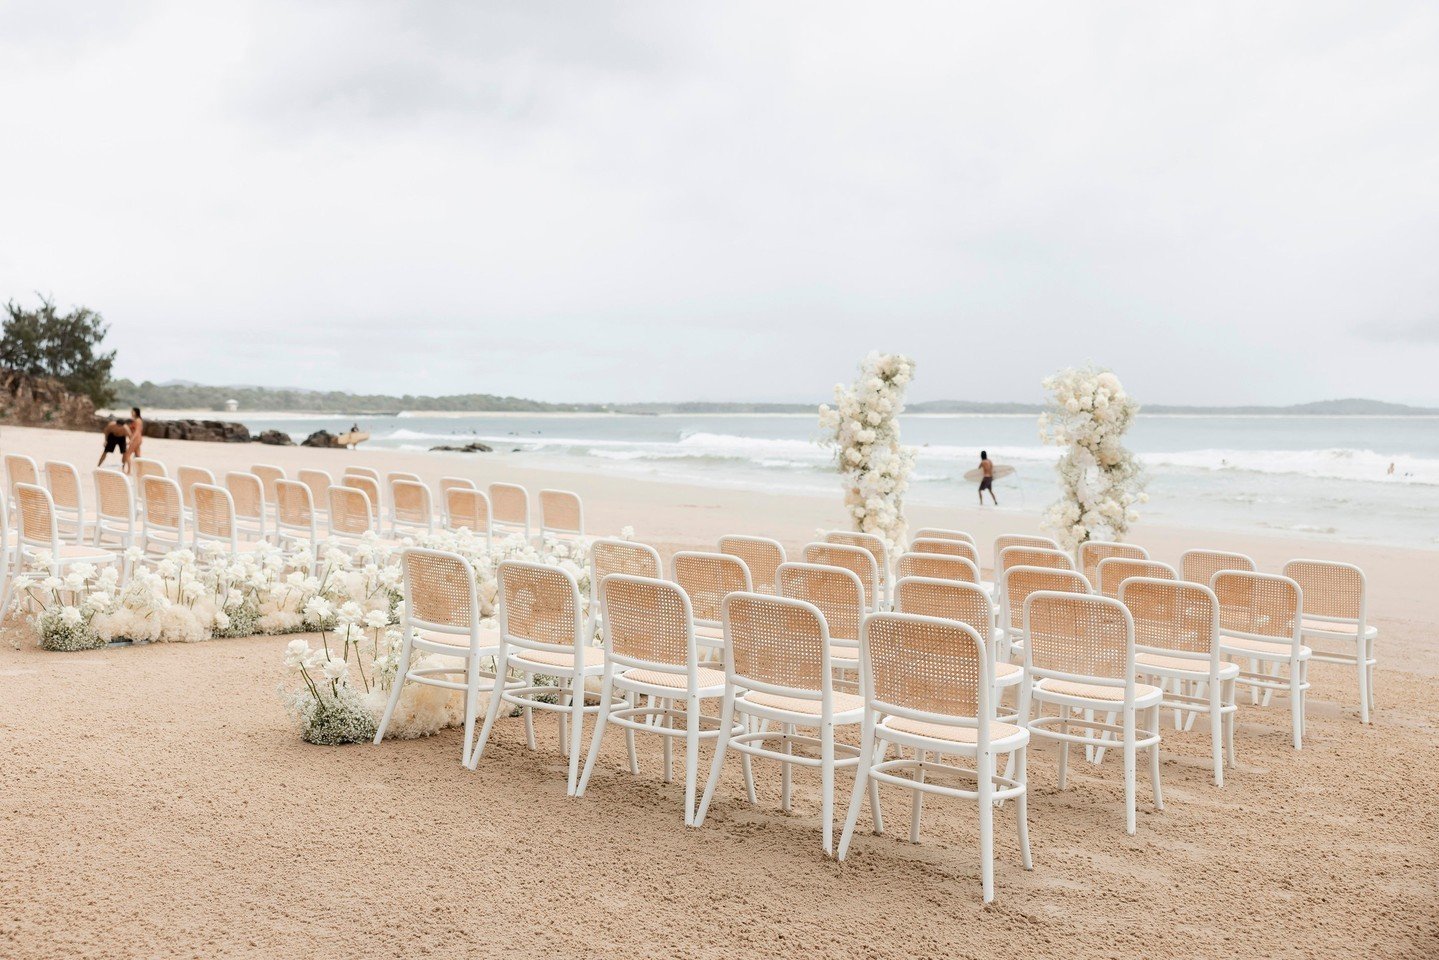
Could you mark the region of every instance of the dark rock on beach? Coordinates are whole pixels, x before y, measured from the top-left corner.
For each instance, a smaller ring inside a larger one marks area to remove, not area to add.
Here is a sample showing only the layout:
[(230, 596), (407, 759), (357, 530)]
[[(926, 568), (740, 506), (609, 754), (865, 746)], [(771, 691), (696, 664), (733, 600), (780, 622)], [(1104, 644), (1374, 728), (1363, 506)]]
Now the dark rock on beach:
[(144, 436), (148, 438), (187, 440), (215, 442), (244, 443), (250, 442), (251, 437), (247, 427), (239, 423), (208, 420), (201, 421), (188, 419), (169, 421), (147, 420), (144, 426)]
[(262, 432), (255, 438), (257, 442), (270, 445), (289, 446), (295, 445), (294, 440), (287, 433), (276, 430), (267, 430)]
[(322, 429), (313, 433), (306, 438), (300, 445), (305, 447), (328, 448), (335, 448), (341, 446), (338, 442), (338, 437), (328, 431)]
[(492, 447), (483, 443), (473, 441), (462, 446), (442, 445), (429, 448), (432, 451), (461, 452), (474, 452), (487, 453), (492, 452)]

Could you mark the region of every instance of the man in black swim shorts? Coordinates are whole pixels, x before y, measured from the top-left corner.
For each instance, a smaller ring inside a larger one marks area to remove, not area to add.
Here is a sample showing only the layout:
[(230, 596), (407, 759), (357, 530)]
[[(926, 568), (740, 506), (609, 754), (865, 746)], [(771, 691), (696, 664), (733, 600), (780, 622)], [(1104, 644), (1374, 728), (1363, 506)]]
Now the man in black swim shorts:
[(102, 466), (110, 453), (118, 451), (121, 455), (123, 461), (127, 446), (127, 440), (128, 432), (122, 420), (117, 418), (107, 424), (104, 430), (105, 445), (104, 450), (96, 467)]

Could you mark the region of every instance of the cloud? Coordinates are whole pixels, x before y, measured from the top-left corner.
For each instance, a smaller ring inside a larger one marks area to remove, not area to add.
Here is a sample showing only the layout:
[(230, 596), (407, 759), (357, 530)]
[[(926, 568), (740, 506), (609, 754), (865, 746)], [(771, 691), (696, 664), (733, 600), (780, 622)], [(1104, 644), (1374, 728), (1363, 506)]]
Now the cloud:
[(1355, 333), (1366, 339), (1387, 343), (1439, 344), (1439, 314), (1427, 319), (1411, 322), (1390, 323), (1386, 322), (1373, 322), (1360, 325), (1355, 328)]

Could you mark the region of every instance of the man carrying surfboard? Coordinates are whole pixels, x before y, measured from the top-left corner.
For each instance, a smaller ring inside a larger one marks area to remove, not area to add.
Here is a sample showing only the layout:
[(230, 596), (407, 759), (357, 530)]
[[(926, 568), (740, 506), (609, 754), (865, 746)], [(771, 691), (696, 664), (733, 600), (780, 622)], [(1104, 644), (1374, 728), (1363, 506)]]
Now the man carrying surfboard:
[(987, 489), (990, 493), (993, 504), (997, 506), (997, 499), (993, 491), (994, 465), (989, 459), (986, 451), (982, 450), (979, 468), (981, 475), (978, 490), (979, 504), (983, 505), (983, 494)]

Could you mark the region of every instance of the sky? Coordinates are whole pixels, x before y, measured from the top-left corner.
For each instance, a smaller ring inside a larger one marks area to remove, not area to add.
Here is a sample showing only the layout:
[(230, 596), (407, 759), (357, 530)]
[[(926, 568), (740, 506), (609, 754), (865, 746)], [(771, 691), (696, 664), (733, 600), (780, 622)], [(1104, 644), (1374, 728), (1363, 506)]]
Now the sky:
[(1356, 396), (1439, 406), (1439, 5), (1431, 0), (1267, 3), (788, 3), (172, 2), (0, 0), (0, 299), (33, 302), (37, 291), (103, 313), (121, 377), (393, 393), (501, 393), (557, 401), (737, 400), (820, 401), (871, 350), (907, 352), (918, 363), (911, 399), (1036, 401), (1046, 373), (1088, 361), (1114, 369), (1137, 399), (1155, 403), (1283, 403)]

